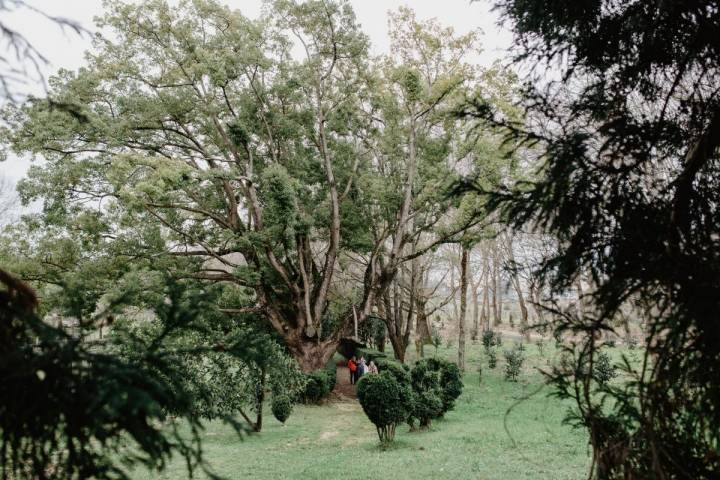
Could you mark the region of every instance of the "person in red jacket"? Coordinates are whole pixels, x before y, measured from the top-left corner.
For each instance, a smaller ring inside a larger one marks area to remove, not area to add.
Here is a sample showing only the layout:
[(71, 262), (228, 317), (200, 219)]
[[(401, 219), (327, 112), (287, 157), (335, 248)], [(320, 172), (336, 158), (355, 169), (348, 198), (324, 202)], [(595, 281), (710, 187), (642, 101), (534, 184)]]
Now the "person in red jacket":
[(350, 371), (350, 380), (351, 384), (355, 384), (356, 380), (357, 367), (356, 358), (354, 355), (353, 357), (349, 360), (347, 365)]

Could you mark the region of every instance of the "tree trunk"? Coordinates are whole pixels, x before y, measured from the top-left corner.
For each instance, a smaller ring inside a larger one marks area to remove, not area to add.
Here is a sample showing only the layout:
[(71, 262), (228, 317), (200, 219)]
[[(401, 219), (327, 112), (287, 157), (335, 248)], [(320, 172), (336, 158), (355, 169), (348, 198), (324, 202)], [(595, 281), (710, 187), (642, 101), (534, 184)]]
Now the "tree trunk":
[(419, 294), (416, 298), (416, 351), (418, 358), (422, 358), (424, 355), (424, 344), (432, 344), (432, 341), (428, 319), (426, 313), (426, 299)]
[(530, 294), (531, 304), (536, 315), (536, 319), (537, 323), (542, 324), (544, 323), (544, 318), (542, 308), (540, 305), (540, 296), (539, 289), (534, 281), (530, 286)]
[(479, 318), (480, 316), (479, 307), (478, 290), (482, 279), (479, 279), (478, 282), (473, 284), (472, 292), (473, 312), (473, 324), (471, 336), (472, 340), (475, 341), (478, 339), (479, 327)]
[(517, 276), (514, 276), (512, 282), (517, 295), (520, 309), (521, 316), (520, 321), (520, 328), (526, 341), (530, 341), (530, 335), (528, 329), (528, 312), (519, 280)]
[(468, 276), (468, 265), (469, 249), (463, 245), (461, 256), (460, 301), (460, 311), (458, 325), (458, 333), (459, 337), (458, 348), (458, 366), (461, 372), (465, 372), (465, 327), (467, 304)]
[(487, 254), (484, 261), (484, 277), (483, 298), (481, 316), (481, 321), (485, 330), (490, 330), (490, 302), (489, 298), (490, 280), (490, 269)]
[[(528, 329), (528, 313), (519, 277), (516, 272), (511, 275), (511, 282), (517, 295), (519, 304), (521, 317), (520, 318), (520, 329), (526, 341), (530, 341), (530, 335)], [(513, 237), (509, 234), (505, 236), (506, 240), (506, 250), (510, 264), (515, 267), (515, 260), (513, 246)]]
[(297, 362), (300, 369), (306, 373), (318, 370), (323, 369), (332, 356), (335, 352), (339, 344), (339, 340), (329, 340), (318, 342), (316, 338), (311, 339), (303, 336), (305, 338), (297, 339), (298, 338), (287, 339), (288, 349)]
[(498, 261), (496, 248), (493, 246), (493, 253), (492, 280), (492, 289), (493, 293), (492, 297), (493, 323), (495, 326), (500, 325), (501, 321), (500, 315), (498, 307), (498, 303), (499, 293), (498, 295), (499, 284)]

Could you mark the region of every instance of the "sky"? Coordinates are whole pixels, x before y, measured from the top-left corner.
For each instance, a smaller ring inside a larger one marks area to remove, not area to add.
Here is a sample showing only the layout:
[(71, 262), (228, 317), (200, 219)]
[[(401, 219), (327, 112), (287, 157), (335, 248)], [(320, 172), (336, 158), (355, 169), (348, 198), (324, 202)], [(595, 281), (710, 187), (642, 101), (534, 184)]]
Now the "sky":
[[(476, 59), (480, 65), (490, 65), (496, 60), (505, 60), (512, 38), (510, 31), (497, 25), (499, 16), (491, 10), (491, 2), (487, 0), (472, 1), (468, 0), (350, 0), (364, 32), (370, 37), (374, 53), (380, 54), (389, 51), (389, 42), (387, 31), (387, 12), (405, 5), (414, 9), (419, 19), (437, 18), (441, 24), (454, 27), (456, 31), (463, 33), (478, 28), (482, 30), (483, 53)], [(1, 21), (23, 34), (50, 62), (43, 68), (46, 78), (61, 68), (76, 70), (84, 64), (84, 52), (92, 47), (89, 36), (80, 37), (70, 32), (64, 32), (48, 21), (28, 11), (2, 15)], [(48, 14), (74, 20), (90, 31), (95, 31), (93, 18), (103, 13), (103, 0), (27, 0), (28, 4)], [(30, 164), (29, 159), (11, 157), (0, 163), (0, 177), (14, 184), (24, 176)], [(262, 0), (219, 0), (249, 17), (256, 18), (261, 13)], [(25, 89), (27, 93), (41, 96), (44, 90), (41, 82), (36, 82)]]

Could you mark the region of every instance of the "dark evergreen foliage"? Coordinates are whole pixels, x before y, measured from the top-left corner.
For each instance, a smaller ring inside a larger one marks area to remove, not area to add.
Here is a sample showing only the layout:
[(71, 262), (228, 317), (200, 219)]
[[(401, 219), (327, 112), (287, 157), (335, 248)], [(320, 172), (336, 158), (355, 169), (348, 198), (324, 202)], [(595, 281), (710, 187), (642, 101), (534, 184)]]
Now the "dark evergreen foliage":
[[(496, 7), (515, 32), (519, 61), (533, 67), (523, 99), (527, 121), (523, 124), (511, 123), (478, 98), (463, 113), (481, 118), (481, 124), (507, 127), (510, 141), (518, 149), (532, 147), (543, 161), (535, 179), (491, 195), (489, 207), (500, 211), (513, 227), (541, 230), (556, 236), (560, 252), (547, 260), (537, 274), (554, 292), (565, 292), (581, 273), (594, 285), (586, 295), (593, 314), (555, 310), (557, 338), (566, 331), (581, 342), (563, 347), (571, 360), (550, 374), (560, 396), (576, 400), (575, 420), (589, 429), (594, 455), (593, 474), (600, 478), (717, 478), (720, 474), (720, 341), (720, 161), (720, 7), (716, 1), (495, 0)], [(597, 355), (602, 333), (613, 330), (613, 319), (622, 305), (632, 300), (639, 307), (646, 330), (641, 370), (630, 372), (633, 380), (618, 386), (598, 387), (588, 366)], [(538, 81), (540, 75), (561, 69), (559, 82)]]
[[(173, 453), (184, 457), (190, 470), (200, 467), (205, 471), (200, 439), (202, 424), (194, 413), (195, 396), (189, 389), (178, 358), (191, 350), (169, 348), (163, 340), (177, 329), (203, 329), (196, 321), (208, 307), (205, 296), (194, 292), (187, 293), (176, 284), (167, 289), (167, 301), (155, 313), (164, 320), (165, 330), (140, 355), (130, 358), (108, 353), (113, 348), (104, 348), (81, 335), (71, 336), (63, 330), (44, 323), (35, 313), (37, 304), (34, 292), (21, 282), (0, 270), (0, 464), (4, 478), (128, 478), (122, 467), (140, 464), (161, 470)], [(230, 337), (223, 343), (201, 344), (191, 347), (195, 355), (213, 351), (240, 352), (244, 348)], [(168, 410), (185, 419), (191, 434), (178, 432), (179, 423), (163, 424)], [(226, 418), (240, 433), (244, 428), (232, 419)], [(131, 336), (124, 336), (123, 341), (131, 341)]]
[(386, 370), (376, 375), (367, 375), (361, 378), (357, 386), (357, 393), (359, 401), (365, 413), (372, 423), (376, 426), (381, 443), (386, 444), (393, 441), (395, 432), (396, 426), (404, 421), (409, 417), (413, 403), (413, 394), (409, 384), (398, 382), (396, 377)]
[(289, 417), (292, 412), (293, 406), (291, 399), (287, 395), (281, 394), (279, 395), (274, 395), (272, 399), (271, 406), (271, 410), (275, 418), (279, 421), (284, 424)]
[(431, 365), (427, 358), (417, 362), (411, 371), (411, 383), (414, 395), (410, 424), (412, 429), (414, 426), (414, 420), (417, 419), (421, 428), (426, 428), (430, 426), (432, 419), (437, 418), (444, 413), (444, 407), (443, 400), (444, 392), (440, 380), (440, 371), (432, 368), (430, 368), (437, 365)]

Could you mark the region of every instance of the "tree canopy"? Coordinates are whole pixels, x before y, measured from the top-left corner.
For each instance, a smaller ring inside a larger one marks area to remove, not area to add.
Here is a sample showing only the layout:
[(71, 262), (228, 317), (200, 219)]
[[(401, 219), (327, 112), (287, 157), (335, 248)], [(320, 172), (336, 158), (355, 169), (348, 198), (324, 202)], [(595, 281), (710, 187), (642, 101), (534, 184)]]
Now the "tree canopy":
[(501, 147), (482, 151), (453, 112), (469, 93), (492, 84), (464, 59), (477, 45), (476, 34), (458, 35), (434, 22), (418, 22), (407, 8), (393, 16), (394, 56), (374, 58), (349, 6), (345, 2), (270, 2), (267, 14), (254, 21), (211, 0), (181, 2), (177, 8), (159, 0), (136, 4), (112, 4), (99, 25), (116, 33), (115, 39), (97, 38), (86, 67), (76, 72), (63, 71), (51, 80), (52, 99), (78, 107), (71, 112), (53, 109), (46, 99), (33, 99), (19, 108), (7, 110), (3, 135), (14, 151), (42, 157), (46, 162), (33, 168), (20, 187), (25, 201), (43, 199), (43, 213), (27, 220), (16, 235), (26, 239), (7, 248), (17, 274), (47, 284), (83, 283), (85, 295), (71, 301), (74, 315), (91, 313), (98, 298), (129, 272), (143, 269), (167, 271), (174, 276), (235, 285), (236, 295), (254, 298), (252, 309), (261, 312), (306, 371), (323, 367), (341, 337), (352, 334), (353, 317), (364, 322), (402, 264), (442, 242), (455, 239), (478, 218), (470, 214), (453, 223), (446, 220), (458, 201), (443, 194), (454, 179), (500, 157)]

